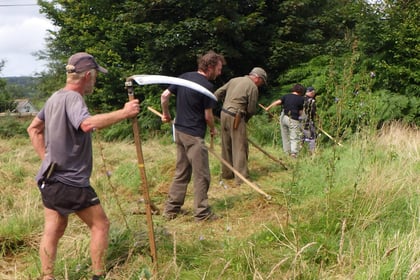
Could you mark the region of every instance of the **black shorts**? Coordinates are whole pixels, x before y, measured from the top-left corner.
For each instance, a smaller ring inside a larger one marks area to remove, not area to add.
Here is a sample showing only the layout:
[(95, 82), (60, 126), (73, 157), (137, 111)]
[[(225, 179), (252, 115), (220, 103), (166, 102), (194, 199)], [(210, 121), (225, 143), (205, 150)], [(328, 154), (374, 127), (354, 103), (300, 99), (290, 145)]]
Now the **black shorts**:
[(62, 182), (55, 182), (47, 183), (43, 186), (38, 186), (41, 193), (43, 204), (45, 207), (56, 211), (60, 213), (61, 215), (66, 216), (70, 214), (100, 203), (100, 201), (95, 191), (91, 186), (87, 187), (76, 187), (61, 183)]

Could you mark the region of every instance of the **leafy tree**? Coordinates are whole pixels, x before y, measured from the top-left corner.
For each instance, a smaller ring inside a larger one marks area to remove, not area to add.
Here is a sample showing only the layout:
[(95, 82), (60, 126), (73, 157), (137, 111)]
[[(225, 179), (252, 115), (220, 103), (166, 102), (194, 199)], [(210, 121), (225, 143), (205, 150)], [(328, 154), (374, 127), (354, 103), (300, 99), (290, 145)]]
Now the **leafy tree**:
[[(417, 31), (418, 7), (417, 1), (381, 1), (377, 7), (364, 1), (333, 0), (280, 0), (228, 1), (216, 0), (208, 1), (144, 0), (140, 1), (128, 0), (113, 1), (109, 0), (54, 0), (50, 1), (38, 0), (42, 11), (58, 28), (51, 31), (47, 50), (39, 55), (49, 60), (51, 72), (43, 76), (40, 88), (44, 94), (58, 88), (58, 81), (63, 81), (65, 60), (74, 52), (86, 51), (92, 54), (109, 69), (109, 73), (98, 78), (97, 93), (88, 97), (88, 102), (94, 110), (103, 111), (120, 107), (127, 99), (124, 84), (126, 77), (135, 74), (160, 74), (174, 76), (196, 69), (196, 56), (211, 49), (224, 54), (228, 62), (221, 77), (216, 82), (217, 87), (232, 77), (247, 74), (253, 66), (262, 66), (269, 72), (269, 86), (262, 98), (270, 99), (289, 89), (291, 84), (298, 82), (312, 84), (325, 91), (325, 111), (335, 106), (333, 85), (339, 84), (341, 80), (328, 80), (332, 77), (345, 77), (345, 61), (352, 61), (348, 76), (355, 80), (347, 82), (350, 94), (366, 82), (372, 90), (386, 89), (391, 91), (418, 96), (418, 45)], [(164, 86), (142, 86), (135, 91), (142, 101), (149, 106), (159, 106), (159, 96)], [(147, 120), (144, 109), (141, 113), (146, 128), (153, 128), (158, 125)], [(409, 102), (408, 108), (412, 116), (414, 102)], [(368, 78), (370, 71), (376, 75), (375, 79)], [(403, 23), (400, 29), (399, 22)]]
[[(2, 77), (0, 80), (0, 92), (4, 92), (5, 86), (6, 86), (6, 82)], [(1, 73), (5, 63), (4, 60), (0, 60), (0, 73)]]
[(384, 0), (375, 5), (368, 5), (363, 13), (363, 19), (358, 26), (358, 35), (362, 43), (360, 46), (365, 54), (365, 65), (375, 73), (378, 81), (376, 88), (386, 89), (392, 92), (409, 96), (420, 97), (420, 73), (419, 69), (420, 61), (420, 42), (418, 22), (420, 21), (420, 2), (410, 0), (400, 1), (394, 1)]
[[(321, 19), (317, 19), (318, 15), (325, 16), (328, 1), (324, 1), (320, 7), (318, 1), (304, 1), (296, 5), (296, 1), (203, 1), (197, 2), (166, 0), (162, 1), (110, 1), (106, 0), (86, 1), (39, 1), (43, 11), (59, 29), (52, 33), (56, 39), (49, 41), (50, 57), (64, 62), (71, 53), (82, 50), (90, 52), (110, 68), (110, 74), (101, 79), (104, 83), (98, 85), (102, 94), (92, 97), (92, 102), (102, 106), (107, 103), (115, 106), (121, 99), (114, 94), (122, 90), (123, 78), (135, 73), (157, 73), (169, 75), (176, 75), (195, 69), (197, 55), (212, 49), (225, 55), (228, 61), (223, 77), (218, 81), (219, 85), (231, 77), (248, 73), (252, 67), (257, 65), (265, 67), (273, 78), (292, 63), (302, 62), (321, 52), (322, 46), (318, 43), (327, 41), (329, 33), (338, 34), (324, 29), (328, 25)], [(298, 48), (288, 48), (294, 45)]]
[[(176, 76), (184, 72), (196, 69), (196, 56), (211, 49), (225, 54), (229, 61), (225, 71), (226, 75), (245, 74), (255, 65), (264, 65), (264, 59), (267, 55), (266, 42), (268, 38), (263, 15), (267, 8), (264, 1), (254, 1), (244, 5), (239, 1), (207, 1), (192, 3), (185, 1), (109, 1), (105, 0), (89, 1), (65, 1), (39, 1), (42, 11), (58, 27), (57, 31), (51, 31), (52, 39), (48, 43), (49, 50), (45, 55), (54, 61), (60, 61), (62, 65), (54, 64), (55, 74), (64, 74), (64, 64), (68, 56), (77, 51), (86, 51), (92, 54), (109, 69), (109, 74), (99, 76), (97, 88), (99, 93), (90, 96), (88, 101), (98, 110), (106, 110), (120, 106), (126, 99), (124, 84), (125, 77), (135, 74), (160, 74)], [(162, 91), (162, 87), (148, 87), (138, 89), (142, 99), (156, 105), (160, 103), (157, 95)], [(222, 84), (227, 78), (218, 81), (218, 85)]]
[[(10, 111), (13, 107), (14, 102), (13, 101), (9, 93), (6, 88), (7, 83), (5, 79), (0, 78), (0, 112)], [(5, 62), (2, 60), (0, 60), (0, 74), (2, 70), (2, 69), (4, 66)]]

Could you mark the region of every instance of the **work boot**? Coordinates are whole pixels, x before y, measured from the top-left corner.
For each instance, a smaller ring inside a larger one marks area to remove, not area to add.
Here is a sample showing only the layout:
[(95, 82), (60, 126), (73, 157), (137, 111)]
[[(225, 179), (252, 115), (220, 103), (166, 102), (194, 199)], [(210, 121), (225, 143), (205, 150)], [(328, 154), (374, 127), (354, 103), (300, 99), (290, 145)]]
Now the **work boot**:
[(187, 210), (181, 209), (180, 210), (178, 213), (172, 212), (164, 212), (163, 215), (164, 218), (169, 221), (174, 219), (178, 217), (180, 215), (185, 216), (190, 214), (191, 213)]
[(165, 212), (162, 216), (168, 221), (175, 219), (178, 215), (177, 213), (172, 213)]
[(210, 214), (206, 216), (203, 218), (196, 218), (196, 222), (209, 222), (217, 220), (221, 218), (222, 217), (213, 213), (210, 213)]

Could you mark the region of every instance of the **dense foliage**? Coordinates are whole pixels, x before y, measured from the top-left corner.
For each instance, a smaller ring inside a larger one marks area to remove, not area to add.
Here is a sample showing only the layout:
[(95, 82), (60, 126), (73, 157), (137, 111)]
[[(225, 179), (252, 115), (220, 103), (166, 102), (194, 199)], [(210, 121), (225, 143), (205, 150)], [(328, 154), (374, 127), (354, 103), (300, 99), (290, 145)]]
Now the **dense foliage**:
[[(196, 69), (196, 57), (210, 49), (224, 54), (227, 60), (223, 76), (215, 82), (219, 86), (232, 77), (245, 74), (254, 66), (263, 66), (269, 72), (269, 86), (263, 90), (261, 101), (266, 103), (286, 93), (292, 84), (299, 82), (307, 86), (314, 85), (322, 97), (320, 106), (324, 112), (337, 111), (335, 100), (359, 94), (373, 94), (376, 100), (381, 101), (372, 109), (380, 122), (390, 119), (400, 119), (409, 122), (418, 122), (419, 70), (419, 39), (418, 35), (419, 1), (378, 1), (375, 5), (370, 1), (325, 0), (253, 1), (177, 1), (171, 0), (153, 1), (111, 0), (75, 1), (62, 0), (40, 1), (41, 11), (59, 28), (51, 33), (47, 50), (39, 55), (50, 60), (51, 72), (44, 74), (43, 92), (52, 91), (62, 79), (64, 66), (68, 56), (77, 51), (88, 51), (109, 68), (110, 74), (99, 77), (97, 94), (90, 96), (89, 101), (93, 109), (101, 111), (121, 106), (126, 99), (124, 84), (125, 78), (134, 74), (161, 74), (174, 76)], [(149, 105), (158, 105), (162, 86), (138, 88), (139, 97)], [(354, 100), (341, 109), (345, 111), (353, 111)], [(337, 89), (344, 80), (348, 80), (345, 88)], [(351, 122), (354, 116), (348, 116), (347, 122)]]
[[(6, 86), (6, 82), (4, 79), (0, 79), (0, 112), (3, 112), (10, 109), (10, 105), (12, 104), (10, 96), (10, 94), (5, 90)], [(0, 73), (4, 65), (4, 61), (0, 61)]]

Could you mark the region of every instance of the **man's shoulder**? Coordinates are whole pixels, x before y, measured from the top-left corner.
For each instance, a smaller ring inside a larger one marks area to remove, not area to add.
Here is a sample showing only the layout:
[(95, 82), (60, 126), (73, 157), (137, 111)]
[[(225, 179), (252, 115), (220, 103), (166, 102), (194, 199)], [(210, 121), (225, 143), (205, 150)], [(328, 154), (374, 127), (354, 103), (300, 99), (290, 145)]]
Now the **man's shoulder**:
[(191, 72), (186, 72), (180, 75), (179, 78), (181, 78), (185, 79), (189, 77), (195, 77), (198, 73), (194, 71), (189, 71)]
[(79, 93), (73, 90), (64, 89), (60, 89), (58, 90), (52, 94), (50, 98), (54, 98), (53, 97), (57, 98), (57, 97), (61, 98), (63, 96), (67, 97), (70, 96), (81, 97), (82, 99), (82, 95)]
[(63, 88), (59, 89), (52, 94), (76, 94), (81, 95), (80, 93), (76, 91), (71, 89), (70, 89)]
[(247, 76), (243, 76), (239, 77), (236, 77), (229, 80), (229, 84), (233, 85), (234, 87), (249, 88), (251, 87), (252, 88), (258, 89), (254, 82)]
[(315, 103), (315, 99), (313, 98), (307, 98), (306, 100), (305, 98), (305, 103), (310, 104), (314, 104)]
[(252, 82), (252, 80), (247, 76), (249, 75), (244, 75), (246, 76), (240, 76), (232, 78), (230, 81), (235, 82)]
[(196, 80), (203, 80), (207, 81), (207, 79), (202, 75), (195, 71), (190, 71), (192, 72), (186, 72), (180, 75), (179, 78), (180, 78), (193, 81)]
[(300, 95), (298, 95), (291, 93), (289, 93), (285, 95), (282, 98), (282, 99), (287, 100), (289, 100), (289, 102), (293, 102), (304, 103), (305, 101), (305, 97)]
[(181, 78), (197, 83), (206, 87), (210, 86), (214, 86), (213, 85), (210, 81), (208, 81), (206, 77), (199, 73), (194, 71), (192, 72), (187, 72), (179, 76)]

